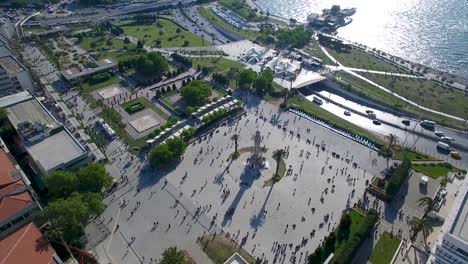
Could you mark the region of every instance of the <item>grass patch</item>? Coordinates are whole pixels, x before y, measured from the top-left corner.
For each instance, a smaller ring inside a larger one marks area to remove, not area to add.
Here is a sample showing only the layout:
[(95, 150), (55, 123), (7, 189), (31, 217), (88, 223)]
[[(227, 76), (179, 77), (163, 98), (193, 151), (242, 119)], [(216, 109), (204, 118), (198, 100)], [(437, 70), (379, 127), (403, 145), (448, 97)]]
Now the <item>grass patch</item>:
[(204, 40), (186, 29), (167, 19), (158, 19), (154, 24), (150, 25), (135, 24), (137, 23), (133, 20), (124, 20), (115, 24), (123, 28), (126, 35), (134, 36), (149, 46), (157, 45), (163, 47), (180, 47), (185, 46), (189, 47), (204, 46), (210, 46), (211, 44), (208, 40)]
[(134, 102), (130, 104), (128, 102), (122, 105), (122, 106), (125, 110), (127, 113), (132, 114), (136, 113), (146, 108), (145, 107), (145, 106), (138, 102)]
[(380, 238), (375, 246), (369, 259), (373, 264), (386, 264), (390, 263), (400, 243), (400, 239), (385, 231)]
[(312, 38), (308, 46), (304, 48), (304, 51), (312, 56), (316, 57), (322, 60), (324, 64), (330, 65), (334, 65), (333, 61), (324, 53), (323, 53), (316, 40)]
[(90, 79), (87, 80), (82, 83), (80, 88), (82, 93), (90, 93), (92, 92), (108, 86), (121, 83), (121, 80), (115, 76), (113, 76), (108, 79), (102, 82), (97, 82), (95, 83)]
[(234, 61), (220, 57), (216, 58), (193, 58), (192, 60), (193, 68), (199, 67), (198, 66), (202, 67), (206, 67), (212, 70), (212, 72), (217, 73), (221, 73), (219, 74), (225, 73), (231, 69), (232, 68), (238, 69), (240, 70), (244, 68), (244, 66), (241, 62)]
[(408, 159), (411, 161), (434, 161), (439, 160), (428, 155), (420, 153), (419, 152), (408, 149), (403, 149), (405, 150), (395, 151), (394, 149), (393, 159), (402, 160), (404, 160), (406, 154), (406, 159)]
[(115, 51), (113, 52), (105, 52), (98, 55), (96, 57), (97, 60), (108, 59), (112, 59), (118, 62), (127, 60), (137, 55), (141, 54), (140, 52), (130, 51)]
[(146, 137), (144, 137), (137, 139), (136, 140), (129, 136), (125, 130), (124, 126), (121, 121), (122, 117), (120, 115), (115, 109), (110, 108), (104, 110), (100, 113), (97, 115), (102, 118), (103, 118), (106, 123), (112, 127), (118, 136), (122, 139), (128, 144), (130, 148), (134, 149), (136, 148), (140, 148), (146, 145)]
[(262, 36), (261, 32), (252, 31), (239, 29), (235, 27), (232, 26), (226, 22), (216, 14), (208, 7), (206, 6), (200, 6), (198, 9), (199, 13), (205, 18), (212, 23), (224, 29), (250, 40), (256, 40), (258, 36)]
[(379, 71), (399, 73), (405, 73), (410, 74), (410, 72), (403, 69), (371, 54), (363, 51), (359, 49), (351, 47), (349, 50), (343, 51), (336, 51), (334, 48), (326, 47), (327, 51), (337, 60), (343, 65), (348, 67), (365, 69)]
[(123, 40), (115, 38), (111, 38), (103, 36), (99, 37), (83, 37), (83, 39), (78, 43), (79, 47), (87, 51), (94, 51), (114, 49), (135, 49), (136, 45), (131, 43), (127, 44), (125, 44)]
[[(424, 111), (414, 106), (409, 104), (398, 98), (370, 84), (343, 71), (338, 71), (335, 76), (337, 80), (343, 83), (345, 88), (362, 96), (381, 103), (385, 105), (399, 109), (410, 113), (418, 117), (422, 115), (422, 119), (429, 119), (434, 121), (441, 125), (464, 130), (465, 126), (463, 122), (447, 118), (430, 112)], [(464, 95), (458, 92), (462, 98), (457, 100), (465, 99)], [(413, 87), (409, 87), (408, 90), (417, 90)], [(383, 83), (376, 82), (386, 87)], [(405, 95), (398, 92), (400, 95), (405, 96)], [(364, 73), (363, 76), (368, 77)], [(405, 80), (409, 80), (409, 78), (405, 78)], [(460, 110), (464, 110), (462, 106)], [(450, 108), (452, 106), (446, 106)]]
[(462, 92), (458, 90), (449, 88), (430, 80), (408, 78), (393, 76), (388, 76), (379, 74), (361, 73), (362, 76), (369, 79), (406, 98), (423, 106), (442, 112), (464, 118), (468, 109), (468, 97)]
[(169, 118), (169, 116), (162, 110), (158, 107), (154, 105), (145, 98), (144, 97), (140, 97), (140, 98), (135, 99), (125, 103), (121, 106), (124, 107), (126, 105), (136, 104), (140, 104), (147, 108), (149, 108), (156, 112), (156, 113), (162, 117), (166, 120), (170, 119)]
[(246, 2), (239, 0), (220, 0), (219, 3), (223, 6), (229, 9), (240, 16), (247, 20), (256, 22), (265, 21), (266, 17), (259, 16), (254, 10), (250, 8), (250, 7)]
[(288, 100), (288, 107), (293, 107), (301, 110), (309, 114), (326, 121), (332, 124), (337, 127), (339, 127), (357, 135), (364, 137), (378, 144), (383, 145), (383, 140), (371, 132), (353, 124), (321, 108), (303, 97), (298, 95), (293, 95)]
[(246, 260), (251, 264), (255, 264), (255, 260), (246, 250), (240, 249), (228, 239), (222, 236), (216, 236), (210, 235), (202, 237), (202, 239), (197, 242), (202, 249), (208, 256), (212, 260), (214, 264), (222, 264), (230, 257), (236, 252), (242, 256)]
[(446, 177), (449, 172), (464, 172), (464, 171), (454, 167), (449, 163), (443, 162), (445, 163), (412, 163), (412, 169), (416, 171), (432, 178), (437, 179), (440, 177)]
[(278, 173), (273, 176), (274, 181), (277, 182), (281, 180), (284, 176), (286, 172), (286, 164), (283, 158), (281, 158), (278, 165)]

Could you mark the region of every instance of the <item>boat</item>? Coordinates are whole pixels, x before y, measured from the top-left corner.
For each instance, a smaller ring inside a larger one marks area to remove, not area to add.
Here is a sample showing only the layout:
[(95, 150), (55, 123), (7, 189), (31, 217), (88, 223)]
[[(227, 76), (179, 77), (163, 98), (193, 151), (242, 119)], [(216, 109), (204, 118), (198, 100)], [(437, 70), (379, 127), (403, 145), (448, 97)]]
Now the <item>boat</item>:
[(434, 134), (440, 137), (443, 137), (444, 136), (444, 132), (442, 131), (435, 131)]
[(323, 100), (319, 98), (314, 96), (312, 101), (317, 104), (320, 105), (324, 104), (323, 103)]
[(351, 112), (347, 110), (345, 111), (344, 112), (345, 117), (346, 116), (350, 116), (351, 114)]

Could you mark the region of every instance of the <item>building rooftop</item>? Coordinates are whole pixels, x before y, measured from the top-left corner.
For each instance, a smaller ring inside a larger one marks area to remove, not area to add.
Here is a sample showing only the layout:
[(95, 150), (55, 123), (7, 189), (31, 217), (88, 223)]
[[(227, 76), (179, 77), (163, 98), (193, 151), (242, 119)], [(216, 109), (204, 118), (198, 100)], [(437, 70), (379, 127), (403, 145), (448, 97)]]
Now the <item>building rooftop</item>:
[(223, 263), (224, 264), (248, 264), (248, 263), (241, 255), (236, 252), (230, 257), (230, 258)]
[(12, 74), (16, 74), (24, 70), (20, 64), (14, 59), (13, 60), (12, 56), (6, 56), (0, 58), (0, 63), (5, 69), (8, 73)]
[(0, 144), (0, 215), (0, 222), (7, 218), (19, 212), (35, 203), (31, 195), (25, 185), (19, 173), (16, 169), (14, 163), (10, 159), (7, 153)]
[(33, 145), (27, 147), (27, 149), (32, 158), (36, 160), (37, 163), (39, 163), (44, 171), (48, 171), (53, 170), (63, 164), (80, 157), (86, 153), (83, 147), (75, 140), (72, 137), (66, 130), (62, 130), (62, 131), (50, 136), (39, 142)]
[(39, 230), (33, 223), (29, 223), (6, 238), (0, 241), (0, 263), (5, 264), (30, 263), (43, 264), (56, 264), (61, 263), (54, 250), (48, 240), (43, 236)]
[(7, 108), (8, 113), (8, 117), (13, 126), (17, 129), (19, 124), (25, 121), (29, 121), (32, 123), (37, 123), (50, 128), (55, 128), (59, 126), (57, 122), (36, 99), (21, 102), (17, 104), (12, 105)]
[(5, 96), (0, 98), (0, 107), (4, 108), (18, 103), (32, 99), (34, 97), (27, 91), (23, 91), (11, 95)]
[(460, 203), (462, 204), (455, 203), (453, 207), (457, 206), (458, 208), (458, 212), (452, 226), (450, 233), (455, 236), (467, 242), (468, 242), (468, 202), (467, 204), (468, 198), (468, 194), (466, 186), (464, 191), (460, 191), (460, 195), (463, 195), (463, 198), (460, 198)]
[(69, 81), (96, 73), (103, 71), (108, 70), (115, 68), (118, 64), (114, 61), (110, 59), (105, 59), (103, 60), (97, 61), (97, 63), (98, 67), (92, 68), (88, 68), (81, 71), (79, 69), (72, 67), (72, 68), (61, 71), (62, 74), (65, 79)]

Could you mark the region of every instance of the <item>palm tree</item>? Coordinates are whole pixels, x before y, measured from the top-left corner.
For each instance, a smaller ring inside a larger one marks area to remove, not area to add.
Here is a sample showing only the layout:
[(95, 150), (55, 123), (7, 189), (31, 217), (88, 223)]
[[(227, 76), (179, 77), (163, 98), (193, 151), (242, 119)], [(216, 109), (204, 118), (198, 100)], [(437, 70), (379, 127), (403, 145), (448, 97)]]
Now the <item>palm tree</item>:
[(49, 221), (49, 223), (44, 233), (48, 240), (54, 241), (58, 241), (66, 250), (72, 259), (76, 262), (76, 260), (73, 255), (69, 246), (64, 239), (62, 229), (53, 223), (53, 221)]
[(238, 134), (234, 134), (231, 138), (232, 141), (233, 139), (235, 146), (235, 153), (239, 152), (238, 151), (238, 142), (239, 136)]
[(426, 217), (421, 218), (413, 217), (413, 218), (410, 222), (411, 230), (412, 234), (410, 238), (412, 242), (414, 242), (419, 232), (422, 231), (423, 233), (424, 242), (427, 246), (426, 240), (429, 235), (433, 232), (433, 228)]
[(396, 144), (398, 141), (398, 137), (394, 134), (390, 133), (387, 137), (388, 142), (387, 153), (388, 153), (395, 143)]
[(273, 152), (273, 158), (274, 158), (276, 162), (276, 166), (275, 175), (278, 175), (278, 171), (280, 162), (282, 158), (285, 154), (285, 150), (283, 149), (278, 149)]
[(428, 197), (423, 197), (418, 200), (418, 206), (421, 207), (426, 207), (425, 212), (423, 216), (423, 218), (425, 218), (429, 212), (434, 211), (436, 208), (436, 203), (432, 198)]

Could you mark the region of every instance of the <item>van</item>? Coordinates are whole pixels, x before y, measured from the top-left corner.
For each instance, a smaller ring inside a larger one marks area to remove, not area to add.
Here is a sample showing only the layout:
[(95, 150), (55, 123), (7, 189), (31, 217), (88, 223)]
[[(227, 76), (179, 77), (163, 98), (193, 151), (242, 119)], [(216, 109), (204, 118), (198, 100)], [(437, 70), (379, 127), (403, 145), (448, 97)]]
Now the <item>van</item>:
[(437, 143), (437, 148), (444, 150), (449, 151), (451, 150), (450, 146), (446, 143), (440, 141), (440, 142)]

